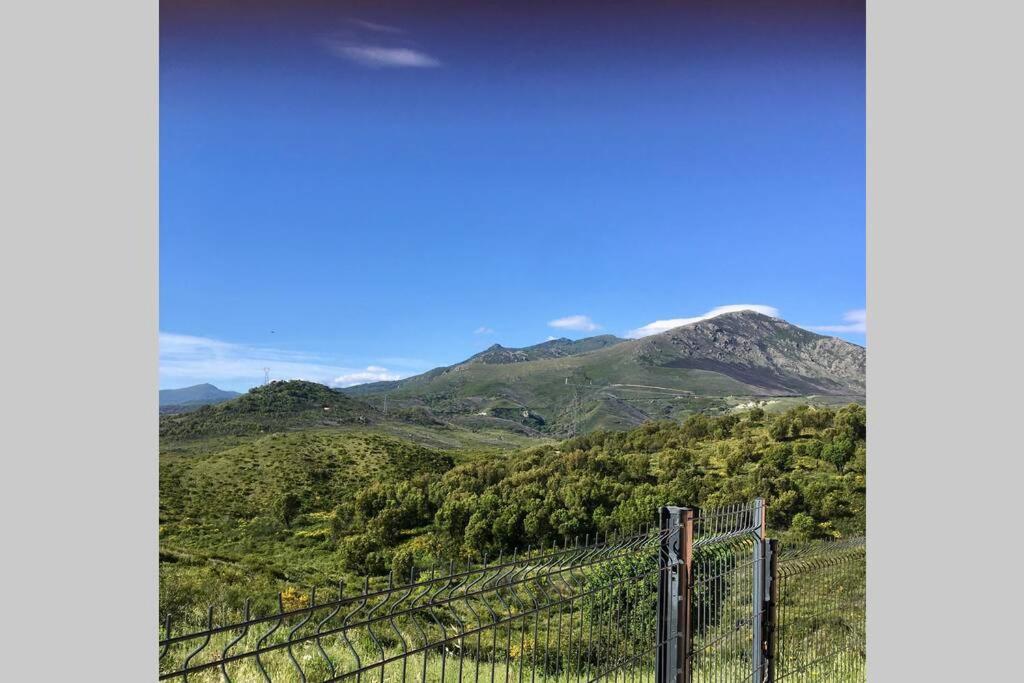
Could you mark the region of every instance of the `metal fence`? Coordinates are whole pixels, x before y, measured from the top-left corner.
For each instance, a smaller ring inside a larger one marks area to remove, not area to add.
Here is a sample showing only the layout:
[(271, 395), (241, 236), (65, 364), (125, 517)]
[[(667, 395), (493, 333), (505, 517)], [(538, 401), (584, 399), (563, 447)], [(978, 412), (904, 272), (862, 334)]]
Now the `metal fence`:
[(757, 500), (749, 504), (717, 510), (710, 510), (696, 518), (690, 599), (692, 603), (692, 681), (762, 680), (763, 659), (759, 653), (761, 638), (758, 630), (766, 607), (758, 592), (763, 590), (761, 578), (765, 568), (760, 546), (764, 530), (764, 504)]
[(641, 680), (653, 669), (655, 609), (660, 533), (649, 531), (513, 555), (485, 565), (447, 568), (396, 587), (392, 578), (385, 587), (348, 596), (337, 594), (319, 602), (312, 592), (307, 606), (263, 616), (244, 614), (242, 619), (216, 626), (212, 609), (205, 629), (174, 636), (168, 623), (161, 644), (161, 679), (257, 681), (464, 681), (574, 681), (614, 679), (620, 676)]
[(407, 681), (540, 682), (625, 681), (688, 683), (696, 681), (863, 680), (863, 564), (855, 568), (855, 544), (779, 552), (777, 543), (765, 539), (763, 500), (709, 511), (671, 507), (660, 509), (658, 528), (518, 553), (479, 565), (455, 566), (372, 585), (347, 596), (342, 589), (308, 593), (302, 606), (287, 605), (280, 596), (276, 612), (253, 616), (248, 605), (236, 616), (209, 610), (204, 627), (182, 632), (165, 620), (160, 647), (160, 679), (191, 681)]
[(865, 596), (865, 546), (863, 537), (836, 542), (815, 544), (794, 549), (783, 548), (777, 561), (773, 635), (776, 654), (773, 681), (862, 681), (866, 679)]

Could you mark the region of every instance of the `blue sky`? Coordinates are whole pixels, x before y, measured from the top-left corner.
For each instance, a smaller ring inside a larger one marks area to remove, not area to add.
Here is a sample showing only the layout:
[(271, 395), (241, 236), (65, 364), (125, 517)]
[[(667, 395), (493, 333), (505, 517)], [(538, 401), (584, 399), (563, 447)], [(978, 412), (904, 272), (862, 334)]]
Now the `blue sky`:
[(515, 3), (421, 3), (303, 2), (195, 3), (167, 0), (161, 4), (161, 388), (207, 382), (239, 390), (262, 382), (264, 366), (274, 378), (305, 378), (339, 385), (405, 376), (455, 362), (497, 342), (518, 347), (556, 336), (639, 335), (731, 305), (756, 305), (797, 324), (865, 344), (864, 25), (860, 3), (794, 0), (771, 3), (566, 3), (554, 8)]

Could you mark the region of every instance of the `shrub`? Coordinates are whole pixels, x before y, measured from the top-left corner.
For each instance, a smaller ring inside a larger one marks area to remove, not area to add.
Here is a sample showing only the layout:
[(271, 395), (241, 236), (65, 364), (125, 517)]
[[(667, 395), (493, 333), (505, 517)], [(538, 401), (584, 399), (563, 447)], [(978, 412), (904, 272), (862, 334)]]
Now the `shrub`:
[(301, 511), (302, 507), (302, 502), (299, 496), (294, 493), (286, 493), (278, 499), (276, 508), (279, 516), (286, 526), (290, 528), (291, 524)]

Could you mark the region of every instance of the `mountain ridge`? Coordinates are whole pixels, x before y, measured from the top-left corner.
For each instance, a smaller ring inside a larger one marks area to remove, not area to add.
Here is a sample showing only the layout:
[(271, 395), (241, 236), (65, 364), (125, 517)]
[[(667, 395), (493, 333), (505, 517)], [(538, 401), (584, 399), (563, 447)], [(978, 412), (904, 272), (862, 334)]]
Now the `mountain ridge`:
[(476, 414), (509, 416), (509, 406), (515, 406), (525, 420), (544, 423), (553, 431), (584, 428), (628, 428), (646, 419), (677, 416), (696, 411), (729, 409), (735, 397), (789, 397), (812, 396), (862, 398), (865, 392), (866, 348), (850, 342), (808, 331), (786, 321), (752, 311), (728, 312), (635, 340), (625, 340), (609, 335), (578, 340), (550, 340), (556, 352), (544, 348), (544, 343), (517, 350), (495, 345), (461, 362), (401, 380), (375, 383), (342, 389), (344, 393), (369, 399), (387, 394), (393, 405), (422, 405), (441, 415)]
[(534, 345), (519, 348), (505, 347), (500, 344), (494, 344), (483, 351), (472, 356), (457, 365), (474, 362), (490, 363), (495, 364), (504, 363), (525, 362), (547, 358), (557, 358), (585, 353), (628, 341), (613, 335), (599, 335), (578, 340), (573, 340), (564, 337), (556, 339), (550, 339)]

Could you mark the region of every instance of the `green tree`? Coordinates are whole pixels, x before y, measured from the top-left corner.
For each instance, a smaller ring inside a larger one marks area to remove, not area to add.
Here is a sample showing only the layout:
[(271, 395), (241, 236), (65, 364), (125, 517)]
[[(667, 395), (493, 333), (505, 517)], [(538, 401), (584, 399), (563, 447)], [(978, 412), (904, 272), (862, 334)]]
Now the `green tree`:
[(400, 585), (411, 582), (415, 579), (415, 553), (411, 550), (407, 548), (401, 548), (393, 553), (391, 564), (391, 569), (396, 585)]
[(302, 507), (302, 500), (297, 494), (290, 492), (283, 495), (278, 499), (277, 506), (277, 514), (284, 523), (286, 527), (290, 527), (293, 520), (300, 514)]
[(343, 504), (338, 506), (335, 510), (331, 520), (331, 532), (332, 536), (336, 541), (341, 539), (350, 529), (352, 521), (352, 515), (351, 506)]
[(844, 466), (854, 454), (855, 450), (855, 444), (851, 439), (844, 435), (833, 439), (822, 448), (821, 453), (821, 458), (835, 466), (837, 470), (842, 471)]
[(813, 538), (817, 535), (817, 524), (812, 516), (804, 512), (799, 512), (793, 516), (790, 530), (793, 535), (800, 540), (809, 540)]

